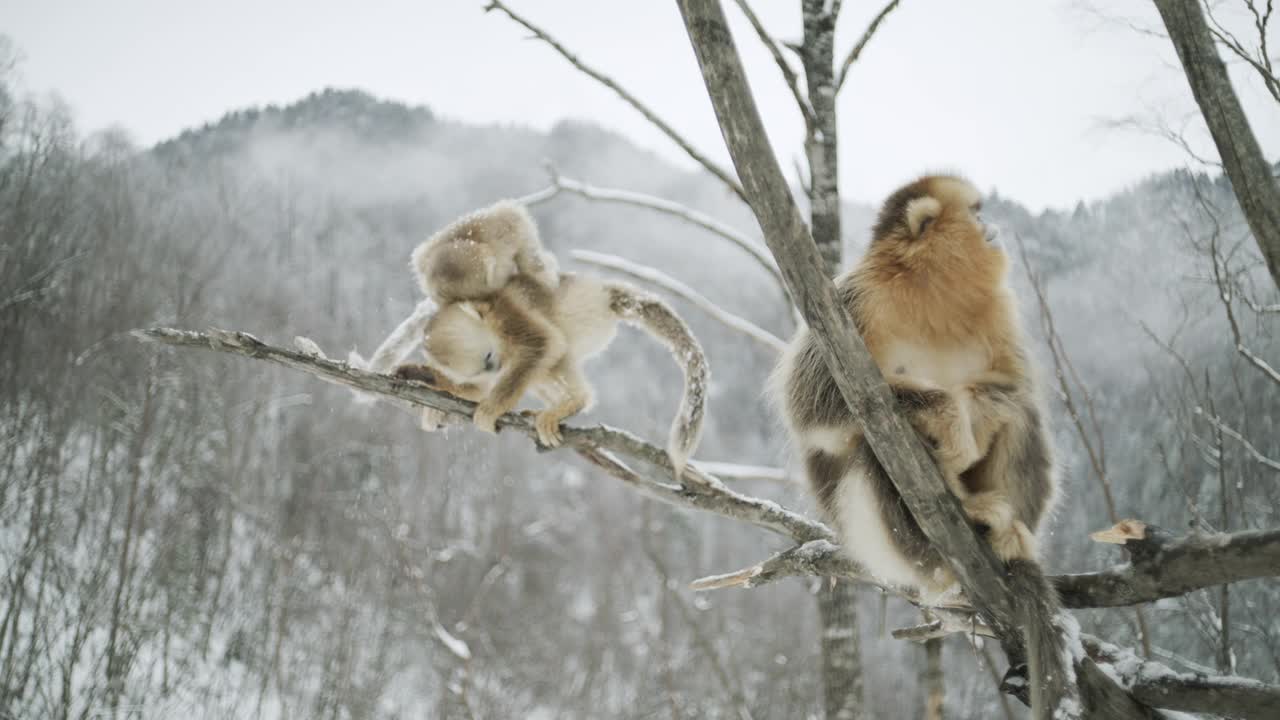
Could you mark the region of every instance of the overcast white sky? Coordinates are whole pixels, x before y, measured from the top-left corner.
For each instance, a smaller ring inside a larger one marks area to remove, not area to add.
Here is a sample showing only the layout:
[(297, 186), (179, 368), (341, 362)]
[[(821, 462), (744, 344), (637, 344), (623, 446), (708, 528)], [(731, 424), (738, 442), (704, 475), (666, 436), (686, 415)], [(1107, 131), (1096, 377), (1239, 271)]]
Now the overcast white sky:
[[(362, 3), (309, 0), (186, 2), (179, 0), (0, 0), (3, 28), (24, 54), (23, 81), (30, 91), (56, 91), (74, 108), (83, 130), (121, 125), (146, 145), (249, 104), (287, 103), (324, 86), (360, 87), (383, 97), (428, 105), (439, 114), (462, 121), (514, 123), (545, 129), (564, 117), (585, 119), (615, 130), (674, 161), (689, 164), (676, 148), (619, 99), (575, 70), (501, 14), (481, 12), (485, 0), (373, 0)], [(1187, 164), (1186, 155), (1162, 139), (1103, 127), (1108, 120), (1157, 110), (1175, 124), (1194, 117), (1189, 93), (1169, 43), (1099, 19), (1066, 0), (903, 0), (855, 68), (840, 98), (842, 186), (848, 198), (874, 203), (901, 181), (928, 169), (954, 169), (1036, 208), (1068, 205), (1114, 191), (1154, 171)], [(585, 60), (608, 72), (714, 157), (728, 161), (675, 4), (670, 0), (509, 0), (509, 4), (556, 35)], [(772, 138), (784, 162), (800, 153), (800, 120), (776, 69), (731, 2), (725, 1)], [(1237, 83), (1270, 158), (1280, 152), (1280, 109), (1237, 67)], [(754, 7), (776, 35), (799, 38), (799, 0), (755, 0)], [(883, 1), (845, 0), (837, 54), (851, 45)], [(1146, 0), (1117, 0), (1108, 11), (1154, 28), (1159, 23)]]

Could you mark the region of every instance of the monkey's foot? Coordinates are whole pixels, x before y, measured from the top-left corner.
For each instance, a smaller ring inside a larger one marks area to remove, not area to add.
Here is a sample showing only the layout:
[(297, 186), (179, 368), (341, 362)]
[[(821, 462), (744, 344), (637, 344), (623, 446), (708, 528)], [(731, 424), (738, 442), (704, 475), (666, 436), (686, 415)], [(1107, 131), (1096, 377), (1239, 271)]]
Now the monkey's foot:
[(545, 446), (553, 448), (559, 446), (563, 440), (560, 428), (561, 417), (555, 414), (543, 412), (536, 415), (534, 424), (540, 443)]
[(473, 416), (473, 421), (476, 427), (485, 432), (492, 433), (496, 433), (496, 423), (498, 418), (505, 413), (505, 409), (483, 402), (477, 406)]
[(433, 408), (425, 407), (421, 409), (420, 420), (420, 426), (423, 431), (428, 432), (434, 432), (444, 427), (446, 423), (448, 416), (446, 412)]

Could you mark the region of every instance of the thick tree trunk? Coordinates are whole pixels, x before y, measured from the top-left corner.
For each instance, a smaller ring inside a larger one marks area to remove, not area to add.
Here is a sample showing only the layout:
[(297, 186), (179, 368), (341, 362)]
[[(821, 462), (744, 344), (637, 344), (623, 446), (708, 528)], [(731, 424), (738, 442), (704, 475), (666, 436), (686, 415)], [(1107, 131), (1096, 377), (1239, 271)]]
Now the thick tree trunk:
[[(810, 175), (809, 189), (811, 231), (828, 276), (834, 276), (842, 263), (841, 208), (838, 180), (838, 141), (835, 100), (833, 47), (836, 16), (826, 11), (824, 0), (803, 0), (803, 37), (801, 54), (813, 118), (806, 131), (805, 149)], [(851, 720), (864, 717), (862, 683), (855, 588), (849, 581), (838, 581), (821, 587), (817, 597), (821, 634), (825, 717), (829, 720)]]
[(1276, 285), (1280, 288), (1280, 186), (1275, 177), (1275, 171), (1265, 158), (1232, 85), (1225, 65), (1218, 54), (1199, 0), (1154, 0), (1186, 74), (1194, 96), (1212, 136), (1235, 194)]
[(921, 684), (925, 700), (925, 708), (923, 716), (925, 720), (943, 720), (945, 691), (942, 657), (943, 638), (932, 638), (924, 643), (925, 661)]
[(866, 717), (863, 702), (863, 680), (858, 639), (857, 597), (854, 583), (847, 580), (839, 580), (832, 583), (825, 579), (817, 597), (822, 637), (822, 669), (825, 715), (828, 720), (854, 720)]
[(838, 135), (833, 52), (836, 16), (824, 10), (825, 0), (803, 0), (803, 39), (801, 55), (806, 77), (808, 94), (814, 117), (805, 142), (805, 148), (810, 173), (809, 196), (810, 202), (811, 232), (828, 273), (832, 277), (839, 270), (842, 258), (841, 207), (838, 179)]

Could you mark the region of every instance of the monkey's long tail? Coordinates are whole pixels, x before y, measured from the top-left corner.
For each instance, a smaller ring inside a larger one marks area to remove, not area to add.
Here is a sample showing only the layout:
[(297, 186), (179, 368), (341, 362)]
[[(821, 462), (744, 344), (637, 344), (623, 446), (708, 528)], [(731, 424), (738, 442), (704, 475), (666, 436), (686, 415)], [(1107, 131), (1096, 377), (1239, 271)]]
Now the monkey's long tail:
[(665, 303), (657, 297), (623, 284), (612, 284), (607, 285), (611, 310), (620, 318), (644, 329), (662, 342), (681, 366), (685, 377), (684, 390), (678, 414), (671, 428), (667, 451), (675, 469), (676, 478), (681, 475), (687, 462), (699, 443), (703, 425), (709, 377), (709, 367), (703, 350), (685, 322)]
[(1024, 636), (1032, 716), (1036, 720), (1058, 717), (1051, 702), (1079, 705), (1079, 699), (1072, 654), (1062, 633), (1069, 629), (1058, 625), (1063, 622), (1062, 608), (1057, 594), (1034, 560), (1011, 560), (1008, 564), (1008, 575), (1013, 595), (1023, 604), (1019, 611), (1019, 621)]

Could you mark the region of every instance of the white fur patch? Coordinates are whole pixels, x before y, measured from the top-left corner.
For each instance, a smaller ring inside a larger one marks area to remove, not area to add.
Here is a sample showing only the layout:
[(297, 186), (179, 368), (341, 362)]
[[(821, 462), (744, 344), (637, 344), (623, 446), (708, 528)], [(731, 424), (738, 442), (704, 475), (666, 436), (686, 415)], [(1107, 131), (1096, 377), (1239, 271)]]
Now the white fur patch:
[(898, 550), (888, 528), (880, 514), (878, 502), (865, 478), (858, 471), (852, 471), (841, 479), (836, 491), (835, 500), (840, 540), (844, 550), (879, 580), (891, 584), (916, 587), (927, 585), (921, 569), (910, 564)]
[(820, 450), (830, 455), (843, 456), (850, 452), (855, 435), (853, 430), (848, 427), (838, 427), (829, 426), (809, 428), (803, 432), (802, 443), (806, 448)]

